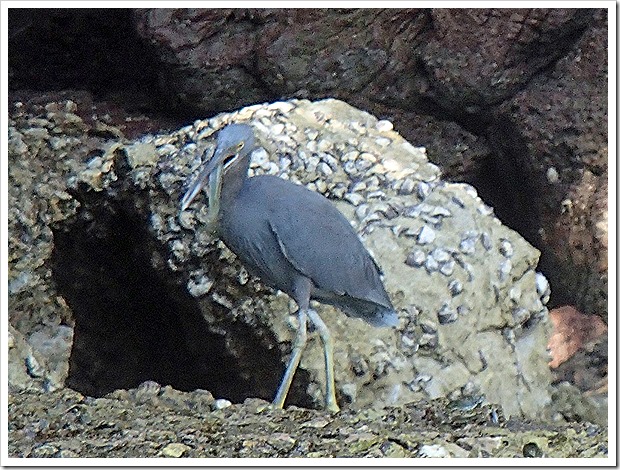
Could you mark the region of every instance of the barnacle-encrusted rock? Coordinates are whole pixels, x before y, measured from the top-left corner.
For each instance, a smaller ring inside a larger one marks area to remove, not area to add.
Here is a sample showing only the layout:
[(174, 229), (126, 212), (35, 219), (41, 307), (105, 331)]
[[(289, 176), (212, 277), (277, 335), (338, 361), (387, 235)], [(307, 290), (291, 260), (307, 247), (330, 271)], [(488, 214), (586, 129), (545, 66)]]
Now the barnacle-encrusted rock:
[[(398, 403), (425, 396), (434, 398), (459, 393), (468, 386), (503, 407), (508, 414), (535, 415), (549, 399), (546, 344), (547, 338), (547, 311), (537, 291), (537, 251), (495, 218), (469, 185), (442, 183), (437, 167), (427, 162), (423, 149), (415, 148), (373, 117), (334, 99), (317, 102), (298, 101), (252, 106), (234, 114), (217, 116), (210, 124), (213, 128), (238, 120), (251, 122), (263, 147), (255, 152), (251, 174), (273, 173), (326, 194), (350, 220), (385, 272), (385, 284), (401, 317), (401, 326), (396, 330), (375, 329), (328, 306), (319, 306), (319, 311), (336, 334), (337, 382), (342, 389), (356, 384), (355, 405)], [(285, 296), (260, 294), (261, 309), (251, 291), (239, 299), (236, 278), (238, 263), (227, 280), (219, 273), (212, 289), (231, 300), (230, 319), (241, 315), (269, 328), (280, 342), (292, 340), (294, 329), (286, 320), (289, 307)], [(162, 242), (179, 242), (188, 249), (172, 252), (168, 261), (175, 270), (186, 271), (188, 258), (199, 264), (201, 255), (217, 246), (202, 223), (179, 233), (170, 225), (157, 231)], [(162, 155), (159, 178), (169, 175), (189, 176), (200, 166), (200, 152), (183, 152), (203, 121), (172, 134), (166, 143), (160, 138), (160, 147), (173, 144), (176, 150)], [(165, 220), (175, 221), (182, 185), (165, 187), (169, 201), (153, 200), (151, 210)], [(311, 344), (301, 364), (317, 381), (322, 381), (322, 359), (320, 347)], [(420, 326), (427, 318), (438, 325), (434, 340), (418, 345), (425, 335)], [(401, 349), (403, 338), (419, 346), (412, 356)], [(307, 387), (313, 398), (319, 403), (322, 387)], [(214, 146), (213, 139), (196, 144), (208, 153)], [(421, 387), (412, 386), (419, 375), (431, 376)], [(519, 286), (521, 296), (512, 299), (508, 294), (512, 286)], [(191, 208), (199, 219), (204, 208), (200, 202)], [(367, 367), (355, 373), (353, 364), (362, 360)], [(363, 213), (355, 212), (363, 204), (369, 207)], [(390, 139), (387, 147), (381, 139)]]
[[(180, 214), (178, 201), (185, 184), (214, 146), (213, 134), (229, 122), (243, 121), (251, 123), (262, 146), (254, 152), (251, 174), (272, 173), (325, 194), (347, 216), (385, 273), (385, 284), (401, 319), (396, 329), (377, 329), (322, 304), (317, 309), (334, 334), (337, 389), (341, 400), (357, 407), (399, 404), (422, 398), (480, 396), (501, 406), (506, 414), (537, 415), (549, 400), (547, 356), (547, 287), (535, 270), (539, 253), (496, 219), (471, 186), (442, 182), (438, 168), (427, 161), (424, 149), (414, 147), (392, 130), (392, 126), (335, 99), (313, 102), (298, 100), (253, 106), (192, 124), (168, 135), (146, 136), (135, 142), (107, 142), (99, 151), (76, 162), (64, 156), (69, 170), (56, 174), (52, 182), (62, 191), (67, 187), (79, 194), (83, 207), (79, 209), (71, 196), (56, 203), (68, 208), (55, 218), (43, 207), (38, 213), (57, 221), (82, 219), (103, 240), (137, 240), (128, 253), (111, 249), (119, 264), (144, 260), (152, 272), (144, 281), (161, 287), (134, 295), (111, 282), (95, 292), (103, 296), (103, 289), (120, 289), (114, 301), (129, 300), (113, 313), (128, 329), (110, 327), (105, 319), (89, 317), (89, 328), (82, 327), (80, 351), (96, 342), (97, 324), (110, 336), (130, 342), (133, 329), (149, 332), (153, 321), (161, 344), (144, 345), (159, 360), (172, 365), (167, 380), (217, 392), (221, 367), (235, 367), (236, 387), (248, 387), (242, 391), (220, 386), (221, 394), (233, 401), (249, 395), (269, 398), (275, 391), (297, 323), (287, 296), (269, 290), (247, 275), (233, 254), (216, 239), (207, 220), (206, 201), (201, 195), (186, 213)], [(290, 395), (291, 403), (322, 403), (323, 359), (318, 339), (312, 335)], [(132, 369), (124, 382), (101, 364), (105, 359), (75, 352), (73, 383), (101, 393), (121, 384), (145, 378)], [(17, 256), (11, 259), (10, 278), (16, 294), (34, 283)], [(15, 223), (25, 210), (17, 207), (18, 192), (14, 193), (11, 231), (16, 239), (27, 230)], [(10, 142), (15, 153), (33, 151), (23, 140), (34, 138), (16, 130)], [(126, 225), (96, 226), (102, 206)], [(72, 283), (85, 280), (59, 277), (73, 294), (83, 292)], [(71, 308), (94, 308), (76, 296)], [(52, 244), (48, 240), (41, 263), (48, 263)], [(152, 356), (139, 353), (127, 363), (135, 364)], [(187, 357), (188, 369), (174, 370), (182, 356)], [(84, 372), (88, 363), (100, 366), (102, 372)], [(46, 148), (47, 136), (37, 135), (38, 148)], [(141, 227), (120, 235), (130, 222)], [(14, 183), (19, 176), (17, 163), (11, 173)], [(162, 373), (158, 361), (152, 367), (152, 374)], [(48, 231), (51, 220), (44, 219), (43, 229)], [(131, 327), (132, 316), (143, 324)], [(220, 343), (226, 352), (213, 352)], [(122, 275), (104, 263), (114, 276)]]

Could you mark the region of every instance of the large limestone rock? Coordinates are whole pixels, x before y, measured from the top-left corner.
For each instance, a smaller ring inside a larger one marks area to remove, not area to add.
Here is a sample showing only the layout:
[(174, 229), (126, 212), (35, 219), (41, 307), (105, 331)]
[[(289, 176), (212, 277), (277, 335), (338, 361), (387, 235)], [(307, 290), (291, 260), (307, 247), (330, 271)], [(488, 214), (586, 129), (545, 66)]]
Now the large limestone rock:
[[(183, 389), (206, 388), (233, 401), (252, 396), (271, 398), (281, 377), (295, 329), (292, 304), (285, 295), (270, 291), (246, 273), (235, 257), (205, 227), (206, 205), (195, 204), (181, 215), (177, 204), (186, 180), (198, 168), (203, 151), (213, 148), (213, 133), (230, 121), (248, 121), (264, 146), (253, 153), (253, 173), (273, 173), (326, 194), (353, 223), (364, 242), (384, 270), (386, 287), (400, 316), (399, 328), (377, 329), (325, 305), (317, 309), (334, 334), (337, 388), (340, 402), (354, 407), (377, 406), (443, 396), (486, 401), (500, 405), (506, 414), (536, 416), (549, 400), (549, 374), (546, 348), (549, 326), (545, 305), (550, 287), (536, 269), (539, 253), (514, 232), (502, 225), (469, 185), (442, 182), (438, 168), (428, 162), (423, 148), (415, 148), (392, 130), (392, 125), (339, 101), (330, 99), (316, 102), (296, 101), (257, 105), (195, 123), (169, 135), (147, 136), (134, 142), (87, 140), (98, 150), (79, 155), (64, 149), (61, 164), (53, 145), (61, 146), (49, 133), (28, 131), (31, 121), (13, 122), (11, 167), (26, 167), (34, 188), (33, 192), (11, 191), (10, 238), (15, 255), (10, 261), (11, 322), (27, 339), (44, 326), (53, 329), (64, 322), (74, 330), (66, 384), (94, 396), (151, 379)], [(289, 397), (289, 403), (320, 406), (324, 389), (323, 362), (319, 340), (312, 335)], [(45, 295), (33, 299), (36, 308), (57, 297), (59, 306), (47, 310), (52, 321), (24, 314), (34, 303), (19, 295), (37, 285)], [(45, 182), (51, 189), (51, 204), (37, 203), (37, 216), (23, 223), (23, 205)], [(37, 227), (32, 246), (41, 246), (34, 264), (20, 261), (28, 251), (20, 244), (24, 233)], [(33, 162), (51, 152), (56, 172), (42, 171)], [(14, 188), (19, 173), (10, 172)]]

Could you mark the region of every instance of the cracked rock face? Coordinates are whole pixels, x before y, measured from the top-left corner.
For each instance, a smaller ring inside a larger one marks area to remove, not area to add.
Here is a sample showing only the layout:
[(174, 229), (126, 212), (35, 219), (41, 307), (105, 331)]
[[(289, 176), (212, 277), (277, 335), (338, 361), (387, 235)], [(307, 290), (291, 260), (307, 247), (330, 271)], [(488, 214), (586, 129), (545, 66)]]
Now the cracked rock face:
[[(179, 214), (179, 200), (186, 182), (199, 168), (203, 154), (213, 149), (215, 132), (232, 121), (252, 124), (261, 145), (252, 155), (251, 174), (271, 173), (324, 194), (346, 215), (384, 272), (386, 288), (400, 317), (399, 327), (379, 330), (324, 304), (316, 307), (335, 337), (336, 387), (340, 403), (354, 408), (399, 404), (422, 398), (477, 398), (500, 405), (507, 415), (536, 416), (549, 400), (548, 386), (550, 381), (546, 348), (549, 331), (547, 313), (548, 283), (536, 270), (538, 252), (514, 232), (502, 225), (469, 185), (442, 182), (438, 168), (428, 162), (423, 148), (415, 148), (392, 130), (392, 125), (334, 99), (313, 102), (298, 100), (253, 106), (195, 123), (169, 135), (147, 136), (132, 142), (107, 142), (104, 150), (83, 158), (51, 179), (61, 188), (71, 188), (65, 201), (72, 209), (53, 220), (56, 239), (55, 275), (50, 289), (66, 299), (76, 328), (67, 383), (97, 396), (150, 378), (183, 389), (208, 388), (216, 397), (239, 401), (254, 395), (271, 400), (285, 366), (296, 324), (293, 305), (285, 294), (271, 291), (249, 275), (232, 254), (206, 227), (207, 203), (202, 194), (186, 213)], [(319, 339), (312, 333), (289, 397), (289, 403), (320, 407), (323, 401), (323, 359)], [(12, 260), (9, 281), (24, 289), (32, 283), (25, 268)], [(126, 369), (112, 371), (99, 349), (110, 351), (110, 343)], [(70, 247), (90, 253), (80, 275), (68, 276), (81, 261), (70, 257)], [(15, 223), (23, 209), (14, 205), (10, 229), (16, 237), (25, 229)], [(51, 140), (40, 134), (36, 144), (49, 148)], [(97, 243), (79, 234), (89, 229)], [(49, 250), (39, 258), (45, 265), (50, 259)], [(28, 134), (17, 125), (12, 132), (21, 136)], [(28, 335), (34, 327), (28, 323), (20, 329)], [(26, 144), (22, 152), (27, 155), (35, 146)], [(50, 220), (39, 224), (49, 231)]]

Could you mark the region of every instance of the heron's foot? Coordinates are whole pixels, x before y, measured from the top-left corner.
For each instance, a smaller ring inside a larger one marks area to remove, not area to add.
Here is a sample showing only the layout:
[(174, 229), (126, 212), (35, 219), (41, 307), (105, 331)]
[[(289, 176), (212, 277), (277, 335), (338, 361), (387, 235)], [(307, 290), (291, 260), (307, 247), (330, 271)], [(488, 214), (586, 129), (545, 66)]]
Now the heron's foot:
[(281, 397), (276, 396), (276, 398), (272, 401), (270, 406), (274, 408), (281, 409), (283, 409), (284, 403), (286, 396), (279, 398)]
[(332, 398), (334, 399), (329, 399), (329, 396), (326, 402), (326, 408), (329, 412), (333, 413), (337, 413), (341, 410), (337, 403), (335, 397)]

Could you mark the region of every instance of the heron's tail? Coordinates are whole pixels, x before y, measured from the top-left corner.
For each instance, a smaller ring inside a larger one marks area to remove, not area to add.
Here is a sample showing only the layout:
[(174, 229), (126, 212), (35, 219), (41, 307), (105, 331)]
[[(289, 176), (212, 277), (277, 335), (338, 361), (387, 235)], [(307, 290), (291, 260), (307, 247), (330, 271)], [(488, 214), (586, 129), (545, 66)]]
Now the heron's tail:
[(363, 317), (367, 322), (374, 326), (379, 327), (393, 327), (398, 326), (399, 322), (398, 315), (393, 309), (381, 306), (376, 309), (373, 316), (367, 316)]

